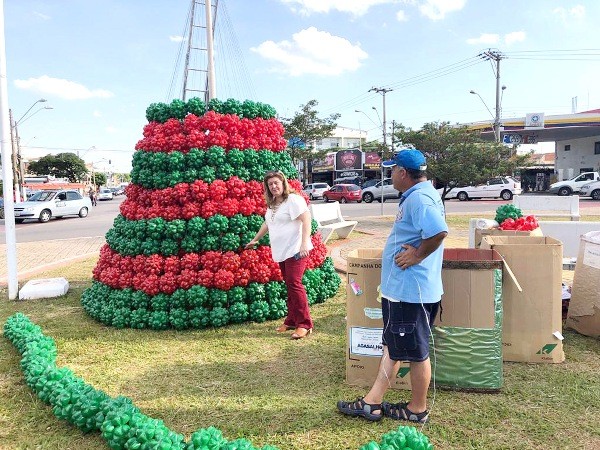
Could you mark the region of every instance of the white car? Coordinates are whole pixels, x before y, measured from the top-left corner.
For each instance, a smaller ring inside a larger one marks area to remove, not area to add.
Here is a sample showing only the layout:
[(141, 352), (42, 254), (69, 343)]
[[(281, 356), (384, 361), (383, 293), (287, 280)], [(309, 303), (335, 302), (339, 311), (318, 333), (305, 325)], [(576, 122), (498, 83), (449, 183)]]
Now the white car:
[(315, 183), (309, 184), (302, 189), (308, 196), (310, 200), (319, 199), (323, 198), (323, 193), (330, 189), (330, 186), (326, 183), (320, 183), (319, 182)]
[[(518, 195), (522, 194), (521, 183), (511, 177), (507, 176), (490, 179), (487, 183), (475, 186), (455, 187), (450, 190), (446, 195), (445, 200), (457, 198), (461, 201), (476, 199), (491, 198), (499, 198), (503, 200), (511, 200), (514, 195)], [(443, 187), (437, 190), (442, 196), (443, 192)]]
[(581, 187), (579, 193), (580, 197), (590, 197), (594, 200), (600, 200), (600, 181), (596, 181), (585, 184)]
[(58, 218), (69, 215), (77, 215), (82, 218), (87, 216), (92, 206), (89, 197), (84, 197), (78, 192), (74, 190), (48, 190), (46, 191), (39, 191), (32, 196), (25, 202), (15, 203), (14, 208), (15, 222), (22, 223), (27, 219), (36, 219), (40, 222), (48, 222), (52, 216)]
[(98, 191), (97, 199), (100, 200), (112, 200), (113, 198), (113, 193), (110, 189), (106, 188), (101, 188), (99, 192)]
[[(381, 202), (382, 196), (382, 184), (380, 180), (379, 182), (372, 186), (362, 189), (362, 198), (365, 203), (370, 203), (374, 200)], [(383, 202), (387, 199), (395, 199), (400, 197), (401, 193), (394, 188), (391, 178), (386, 178), (383, 182)]]

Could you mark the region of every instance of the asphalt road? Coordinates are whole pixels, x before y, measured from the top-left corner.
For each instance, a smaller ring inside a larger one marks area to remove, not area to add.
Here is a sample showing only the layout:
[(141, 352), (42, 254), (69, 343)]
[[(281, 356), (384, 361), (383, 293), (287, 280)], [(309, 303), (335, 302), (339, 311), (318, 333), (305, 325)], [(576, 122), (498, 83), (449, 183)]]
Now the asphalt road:
[[(76, 216), (69, 216), (59, 219), (52, 218), (48, 223), (40, 223), (36, 220), (27, 220), (21, 224), (16, 224), (16, 238), (17, 242), (33, 242), (60, 239), (66, 239), (86, 237), (104, 236), (112, 226), (114, 219), (119, 213), (119, 206), (126, 196), (119, 196), (109, 201), (99, 201), (97, 206), (92, 208), (88, 216), (84, 218), (80, 218)], [(1, 228), (2, 241), (5, 242), (4, 227), (3, 222)]]
[[(110, 201), (101, 201), (90, 213), (87, 218), (67, 217), (60, 219), (52, 219), (46, 223), (29, 220), (22, 224), (16, 224), (17, 242), (33, 242), (49, 240), (104, 236), (111, 227), (115, 218), (119, 213), (119, 205), (126, 197), (120, 196)], [(468, 214), (475, 216), (485, 213), (493, 214), (499, 206), (510, 202), (499, 200), (477, 200), (462, 202), (455, 200), (450, 200), (445, 203), (447, 213)], [(369, 204), (365, 203), (350, 203), (341, 205), (342, 214), (348, 218), (357, 218), (369, 216), (377, 216), (382, 214), (382, 204), (376, 201)], [(581, 214), (599, 214), (600, 208), (600, 203), (589, 199), (580, 199)], [(398, 199), (384, 201), (383, 206), (383, 215), (394, 215), (398, 207)], [(2, 242), (5, 242), (3, 219), (0, 223), (0, 233)], [(319, 199), (314, 203), (321, 203)]]

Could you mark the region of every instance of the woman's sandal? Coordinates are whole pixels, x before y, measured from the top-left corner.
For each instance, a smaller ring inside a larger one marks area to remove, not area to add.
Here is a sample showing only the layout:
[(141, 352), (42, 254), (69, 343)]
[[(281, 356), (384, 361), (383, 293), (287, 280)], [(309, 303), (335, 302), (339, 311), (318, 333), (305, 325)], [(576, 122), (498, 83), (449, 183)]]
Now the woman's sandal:
[(403, 420), (411, 422), (423, 424), (429, 422), (429, 411), (427, 410), (421, 413), (416, 414), (408, 409), (408, 403), (396, 403), (394, 404), (386, 402), (382, 403), (383, 413), (385, 416), (395, 420)]
[(295, 331), (291, 336), (291, 339), (296, 340), (304, 338), (313, 332), (312, 328), (309, 329), (301, 327), (297, 327)]
[(276, 332), (281, 333), (291, 330), (295, 329), (295, 327), (284, 324), (282, 324), (275, 329)]
[[(338, 410), (343, 414), (354, 417), (362, 417), (369, 421), (378, 421), (382, 419), (384, 415), (382, 404), (369, 404), (364, 401), (363, 397), (359, 397), (353, 402), (338, 401), (337, 406)], [(378, 410), (377, 414), (373, 413)]]

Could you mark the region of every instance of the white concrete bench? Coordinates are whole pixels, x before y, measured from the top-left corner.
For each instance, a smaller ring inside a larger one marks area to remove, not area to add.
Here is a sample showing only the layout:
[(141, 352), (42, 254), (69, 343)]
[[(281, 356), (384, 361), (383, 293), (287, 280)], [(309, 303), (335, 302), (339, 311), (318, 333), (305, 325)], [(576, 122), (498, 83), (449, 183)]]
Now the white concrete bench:
[(579, 206), (579, 195), (568, 196), (546, 195), (519, 195), (513, 197), (513, 204), (521, 210), (524, 216), (531, 215), (538, 217), (550, 216), (557, 217), (569, 217), (573, 221), (577, 221), (580, 219)]
[(336, 201), (331, 203), (315, 204), (310, 204), (310, 211), (313, 219), (317, 221), (318, 225), (318, 231), (321, 233), (323, 242), (326, 243), (329, 239), (334, 231), (335, 231), (340, 238), (346, 238), (353, 230), (359, 222), (351, 220), (345, 220), (342, 215), (339, 202)]

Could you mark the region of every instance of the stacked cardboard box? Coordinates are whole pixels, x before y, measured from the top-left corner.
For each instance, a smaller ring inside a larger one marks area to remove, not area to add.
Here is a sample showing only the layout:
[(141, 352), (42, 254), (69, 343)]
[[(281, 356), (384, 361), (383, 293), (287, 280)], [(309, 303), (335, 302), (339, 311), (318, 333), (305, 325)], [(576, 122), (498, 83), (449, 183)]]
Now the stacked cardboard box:
[[(495, 249), (502, 257), (506, 263), (503, 279), (503, 357), (505, 361), (549, 363), (562, 363), (565, 357), (562, 342), (562, 242), (549, 237), (499, 236), (485, 236), (480, 247)], [(513, 279), (506, 267), (512, 272), (518, 284)]]
[(576, 264), (567, 317), (566, 325), (584, 335), (595, 337), (600, 337), (600, 232), (596, 231), (584, 234), (581, 238), (579, 252)]

